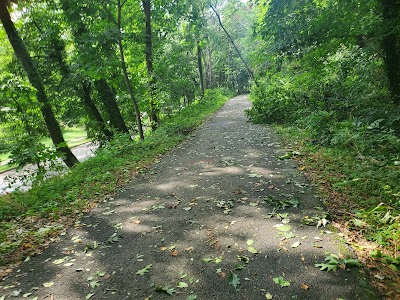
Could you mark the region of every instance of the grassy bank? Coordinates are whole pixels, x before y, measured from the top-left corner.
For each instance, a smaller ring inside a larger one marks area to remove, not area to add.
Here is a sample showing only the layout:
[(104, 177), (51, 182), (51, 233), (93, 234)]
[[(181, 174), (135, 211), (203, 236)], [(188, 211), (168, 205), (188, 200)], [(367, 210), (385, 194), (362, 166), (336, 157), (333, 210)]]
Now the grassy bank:
[(279, 125), (275, 127), (291, 150), (300, 152), (301, 156), (293, 156), (300, 164), (302, 169), (308, 176), (319, 191), (330, 212), (330, 218), (336, 222), (341, 231), (346, 237), (346, 243), (352, 245), (371, 272), (374, 284), (384, 291), (392, 291), (400, 288), (400, 279), (398, 275), (400, 268), (400, 200), (399, 186), (400, 172), (398, 157), (384, 159), (376, 155), (372, 156), (361, 155), (360, 150), (367, 139), (360, 139), (354, 142), (355, 147), (349, 147), (345, 145), (333, 146), (322, 145), (313, 139), (309, 131), (295, 127)]
[[(90, 141), (87, 137), (87, 133), (86, 130), (82, 127), (69, 127), (63, 130), (63, 135), (65, 140), (69, 146), (70, 147), (74, 147)], [(12, 165), (6, 164), (0, 166), (0, 172), (3, 172), (17, 167), (17, 165)], [(44, 138), (40, 141), (47, 147), (51, 147), (53, 144), (51, 139), (49, 138)], [(2, 162), (8, 160), (10, 156), (10, 153), (0, 153), (0, 162)]]
[(125, 136), (118, 137), (105, 147), (98, 151), (97, 155), (78, 165), (65, 175), (61, 177), (51, 179), (25, 193), (17, 192), (0, 198), (0, 264), (6, 264), (14, 261), (19, 261), (24, 257), (36, 253), (42, 245), (55, 237), (69, 224), (92, 207), (104, 196), (113, 193), (124, 186), (136, 173), (164, 153), (184, 140), (187, 135), (209, 115), (219, 109), (230, 95), (213, 92), (208, 94), (205, 100), (189, 106), (170, 118), (164, 119), (161, 126), (154, 132), (147, 135), (145, 141), (131, 141)]

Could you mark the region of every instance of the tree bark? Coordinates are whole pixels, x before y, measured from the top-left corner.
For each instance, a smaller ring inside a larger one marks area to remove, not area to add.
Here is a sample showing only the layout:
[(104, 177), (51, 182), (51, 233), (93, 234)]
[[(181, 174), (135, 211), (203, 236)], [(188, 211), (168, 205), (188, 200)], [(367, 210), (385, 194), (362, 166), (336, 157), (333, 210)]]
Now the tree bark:
[(147, 73), (149, 78), (150, 106), (150, 112), (149, 116), (151, 124), (152, 130), (155, 130), (158, 126), (159, 120), (158, 116), (159, 112), (154, 98), (156, 93), (155, 80), (153, 72), (153, 55), (152, 57), (153, 50), (152, 37), (151, 14), (151, 0), (142, 0), (142, 3), (144, 11), (146, 28), (145, 33), (146, 61)]
[(139, 135), (140, 139), (144, 140), (143, 128), (141, 119), (140, 112), (137, 102), (137, 101), (133, 93), (133, 89), (131, 83), (129, 79), (127, 67), (126, 65), (124, 51), (122, 42), (121, 25), (122, 7), (121, 0), (118, 0), (118, 17), (117, 21), (118, 33), (118, 45), (120, 54), (120, 58), (121, 66), (125, 81), (126, 86), (134, 107), (136, 118)]
[(55, 117), (46, 94), (42, 80), (34, 64), (32, 59), (27, 50), (12, 21), (5, 1), (0, 1), (0, 18), (9, 40), (14, 50), (15, 54), (20, 61), (23, 68), (26, 73), (31, 84), (36, 90), (37, 98), (40, 104), (40, 109), (44, 119), (50, 136), (57, 150), (64, 155), (63, 160), (68, 167), (72, 167), (79, 162), (67, 145), (63, 137), (60, 126)]
[(115, 95), (111, 88), (105, 79), (101, 78), (102, 79), (96, 79), (94, 83), (97, 90), (100, 98), (104, 105), (109, 117), (111, 127), (115, 129), (120, 132), (124, 133), (129, 134), (129, 131), (124, 121), (115, 99)]
[(225, 28), (222, 23), (220, 16), (212, 4), (210, 4), (211, 9), (213, 10), (216, 15), (220, 26), (223, 30), (232, 44), (238, 55), (241, 60), (245, 66), (250, 76), (257, 86), (258, 86), (258, 83), (252, 71), (247, 63), (242, 56), (240, 51), (233, 40), (229, 33)]
[(106, 138), (109, 141), (112, 137), (112, 133), (108, 129), (100, 113), (94, 103), (91, 96), (91, 86), (90, 82), (85, 81), (81, 81), (82, 93), (82, 95), (80, 95), (82, 101), (85, 107), (87, 112), (95, 121), (100, 130)]
[(386, 72), (388, 79), (389, 83), (389, 87), (393, 101), (400, 105), (400, 39), (396, 26), (398, 26), (399, 17), (400, 9), (400, 2), (393, 0), (381, 0), (382, 10), (383, 22), (386, 27), (382, 42), (382, 48), (385, 53), (384, 59)]
[[(95, 104), (91, 96), (91, 83), (80, 78), (80, 88), (74, 85), (73, 89), (80, 99), (82, 104), (85, 108), (86, 112), (91, 119), (95, 121), (97, 127), (107, 140), (110, 140), (112, 137), (112, 132), (108, 129), (106, 124)], [(64, 46), (60, 41), (59, 42), (57, 37), (51, 39), (51, 44), (54, 52), (53, 55), (60, 69), (62, 75), (64, 79), (71, 77), (71, 71), (69, 67), (66, 63), (63, 56)]]
[(200, 42), (197, 42), (197, 51), (198, 67), (200, 80), (201, 96), (202, 100), (204, 97), (205, 90), (204, 83), (204, 77), (202, 61), (202, 50), (200, 44)]

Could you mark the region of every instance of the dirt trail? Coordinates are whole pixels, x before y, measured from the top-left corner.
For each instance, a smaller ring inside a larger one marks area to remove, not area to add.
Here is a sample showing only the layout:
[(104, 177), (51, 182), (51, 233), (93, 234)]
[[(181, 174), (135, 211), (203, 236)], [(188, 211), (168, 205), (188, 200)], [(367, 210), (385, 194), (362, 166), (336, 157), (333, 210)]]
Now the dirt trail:
[(283, 152), (278, 138), (270, 128), (248, 123), (243, 111), (251, 105), (244, 95), (232, 99), (203, 125), (184, 143), (170, 152), (145, 172), (140, 174), (115, 196), (106, 200), (65, 234), (60, 242), (54, 244), (42, 254), (22, 264), (20, 270), (1, 283), (0, 296), (20, 291), (20, 295), (11, 299), (24, 299), (23, 294), (32, 293), (29, 298), (48, 299), (199, 299), (203, 300), (266, 299), (268, 293), (275, 299), (379, 299), (367, 286), (362, 269), (355, 267), (350, 271), (339, 269), (331, 272), (321, 271), (313, 265), (323, 262), (327, 252), (346, 256), (350, 253), (329, 227), (303, 226), (301, 222), (304, 216), (322, 215), (322, 205), (305, 178), (299, 171), (294, 161), (277, 159)]

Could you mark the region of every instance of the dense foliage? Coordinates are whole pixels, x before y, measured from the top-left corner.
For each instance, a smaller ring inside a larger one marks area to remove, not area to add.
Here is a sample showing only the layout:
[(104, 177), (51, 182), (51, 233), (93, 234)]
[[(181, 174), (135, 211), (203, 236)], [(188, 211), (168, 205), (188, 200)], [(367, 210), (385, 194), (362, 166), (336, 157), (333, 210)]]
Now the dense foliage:
[[(63, 157), (66, 163), (71, 166), (77, 163), (72, 157), (68, 158), (69, 153), (61, 134), (57, 130), (66, 126), (84, 125), (93, 140), (104, 144), (120, 133), (143, 137), (142, 131), (155, 130), (165, 116), (169, 116), (204, 96), (204, 90), (225, 87), (238, 91), (248, 90), (248, 76), (228, 41), (224, 40), (224, 35), (209, 8), (208, 2), (150, 0), (138, 1), (77, 1), (71, 0), (43, 1), (14, 3), (10, 1), (1, 1), (2, 21), (4, 30), (0, 29), (0, 110), (0, 152), (10, 152), (16, 163), (23, 165), (28, 161), (18, 159), (18, 149), (23, 153), (38, 146), (44, 136), (50, 135), (57, 149), (57, 155)], [(243, 2), (225, 1), (216, 6), (223, 13), (229, 13), (229, 19), (239, 15), (236, 5), (247, 7)], [(227, 27), (233, 34), (234, 38), (239, 40), (245, 37), (251, 25), (248, 21), (239, 32), (236, 23), (228, 22)]]
[(323, 180), (332, 185), (334, 190), (344, 193), (352, 202), (347, 204), (350, 226), (362, 232), (370, 239), (390, 249), (395, 256), (400, 247), (395, 241), (400, 239), (400, 185), (400, 117), (399, 96), (397, 88), (400, 79), (391, 68), (400, 69), (399, 59), (400, 55), (399, 9), (387, 13), (387, 6), (390, 1), (337, 1), (333, 0), (269, 1), (259, 0), (257, 4), (258, 20), (255, 29), (259, 45), (253, 54), (253, 61), (261, 78), (259, 87), (255, 86), (252, 91), (254, 106), (248, 113), (253, 122), (279, 124), (292, 128), (283, 130), (303, 144), (303, 150), (318, 156), (321, 161), (311, 159), (313, 167), (319, 168), (328, 177)]

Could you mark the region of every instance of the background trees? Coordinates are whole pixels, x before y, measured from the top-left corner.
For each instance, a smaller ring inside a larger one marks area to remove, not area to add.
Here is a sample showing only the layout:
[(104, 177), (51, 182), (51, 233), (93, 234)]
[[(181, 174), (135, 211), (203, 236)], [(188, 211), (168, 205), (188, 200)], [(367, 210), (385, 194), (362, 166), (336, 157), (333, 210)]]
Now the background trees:
[[(206, 89), (224, 87), (244, 91), (248, 86), (248, 76), (235, 76), (246, 73), (210, 11), (208, 1), (176, 1), (156, 0), (148, 1), (130, 0), (124, 1), (62, 0), (58, 2), (43, 0), (9, 6), (17, 29), (10, 32), (10, 19), (5, 8), (9, 1), (1, 1), (3, 26), (0, 32), (0, 55), (2, 72), (1, 81), (1, 119), (2, 151), (18, 148), (23, 151), (23, 143), (17, 143), (15, 137), (31, 136), (37, 143), (50, 132), (58, 149), (63, 152), (67, 164), (71, 166), (76, 163), (66, 145), (61, 133), (62, 127), (84, 125), (92, 139), (105, 143), (119, 133), (144, 138), (146, 129), (155, 129), (160, 119), (203, 97)], [(247, 7), (243, 2), (233, 1), (220, 2), (218, 8), (229, 16), (225, 20), (228, 24), (230, 18), (239, 16), (240, 9), (234, 9), (235, 5)], [(231, 30), (234, 38), (243, 39), (252, 24), (246, 23), (247, 29), (243, 31)], [(12, 44), (4, 33), (18, 32), (21, 38), (17, 43), (15, 38), (11, 37)], [(11, 44), (17, 49), (15, 53), (24, 67), (18, 64), (11, 51)], [(22, 39), (26, 50), (20, 51)], [(29, 70), (27, 76), (22, 69)]]
[[(399, 249), (394, 241), (400, 237), (399, 217), (400, 213), (400, 191), (398, 183), (400, 176), (400, 111), (398, 97), (400, 79), (399, 40), (399, 1), (369, 1), (303, 0), (297, 1), (262, 0), (254, 2), (258, 20), (255, 27), (257, 45), (251, 54), (251, 61), (259, 77), (260, 86), (252, 88), (253, 106), (248, 115), (256, 122), (282, 124), (293, 139), (312, 155), (302, 162), (312, 168), (317, 183), (324, 181), (324, 186), (335, 193), (340, 192), (345, 194), (347, 198), (353, 200), (343, 204), (344, 211), (351, 205), (352, 213), (345, 212), (343, 216), (353, 229), (364, 230), (365, 236), (390, 250), (396, 257)], [(363, 226), (356, 220), (362, 220)]]

